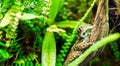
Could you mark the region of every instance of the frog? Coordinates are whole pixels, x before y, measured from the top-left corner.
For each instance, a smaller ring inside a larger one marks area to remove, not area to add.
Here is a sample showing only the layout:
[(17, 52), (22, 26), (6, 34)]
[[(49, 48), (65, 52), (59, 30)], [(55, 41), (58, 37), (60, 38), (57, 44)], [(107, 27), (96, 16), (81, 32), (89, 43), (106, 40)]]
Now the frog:
[[(63, 66), (68, 66), (69, 62), (70, 63), (84, 53), (91, 45), (95, 44), (95, 42), (101, 39), (107, 35), (108, 35), (109, 30), (108, 15), (106, 17), (107, 10), (106, 12), (105, 6), (107, 7), (105, 4), (105, 2), (108, 2), (105, 0), (100, 0), (100, 2), (98, 6), (96, 15), (92, 26), (87, 25), (82, 27), (78, 28), (78, 35), (79, 35), (78, 39), (71, 48), (70, 52), (69, 52), (67, 57), (65, 61)], [(92, 59), (96, 56), (100, 54), (98, 53), (101, 53), (101, 50), (104, 48), (102, 47), (92, 53), (87, 57), (86, 58), (86, 59), (78, 65), (83, 66), (84, 66)]]
[(64, 66), (66, 66), (66, 63), (67, 65), (70, 60), (71, 62), (72, 61), (77, 58), (77, 57), (83, 53), (84, 49), (78, 49), (77, 44), (81, 42), (84, 44), (84, 43), (87, 39), (87, 37), (88, 39), (92, 29), (92, 25), (91, 24), (87, 24), (84, 26), (79, 26), (77, 32), (78, 30), (78, 42), (77, 40), (74, 46), (73, 44), (73, 48), (72, 46), (70, 53), (71, 52), (68, 57), (70, 58), (65, 60), (69, 61), (67, 63), (66, 61), (64, 64)]

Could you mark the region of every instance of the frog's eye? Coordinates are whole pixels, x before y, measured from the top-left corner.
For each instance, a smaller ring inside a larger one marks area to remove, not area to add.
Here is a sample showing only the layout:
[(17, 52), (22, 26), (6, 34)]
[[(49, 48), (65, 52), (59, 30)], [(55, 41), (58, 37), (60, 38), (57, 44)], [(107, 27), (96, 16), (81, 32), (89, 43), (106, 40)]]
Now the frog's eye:
[(90, 28), (88, 29), (82, 33), (81, 34), (82, 37), (88, 37), (90, 35), (91, 29)]
[(81, 32), (82, 31), (82, 27), (79, 27), (78, 30), (78, 32)]
[(83, 35), (84, 36), (87, 34), (84, 32)]

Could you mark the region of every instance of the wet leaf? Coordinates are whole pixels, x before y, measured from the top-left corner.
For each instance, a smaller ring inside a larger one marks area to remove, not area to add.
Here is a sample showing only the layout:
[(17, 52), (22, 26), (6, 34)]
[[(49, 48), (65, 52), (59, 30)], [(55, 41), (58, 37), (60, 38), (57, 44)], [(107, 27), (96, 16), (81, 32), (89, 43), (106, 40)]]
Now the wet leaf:
[(53, 32), (46, 32), (44, 40), (42, 46), (42, 66), (55, 66), (56, 58), (56, 44)]

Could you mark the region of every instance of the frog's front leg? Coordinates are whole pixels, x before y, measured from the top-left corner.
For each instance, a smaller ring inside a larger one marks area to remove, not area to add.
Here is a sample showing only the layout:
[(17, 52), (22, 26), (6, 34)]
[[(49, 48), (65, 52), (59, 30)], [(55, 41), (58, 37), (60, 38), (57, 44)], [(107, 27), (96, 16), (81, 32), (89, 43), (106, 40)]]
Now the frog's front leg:
[(81, 55), (83, 53), (80, 51), (71, 51), (68, 55), (67, 59), (65, 60), (67, 61), (65, 61), (63, 66), (66, 66), (71, 62)]
[(87, 48), (93, 44), (94, 43), (91, 42), (87, 43), (79, 43), (75, 45), (72, 47), (74, 51), (78, 51), (87, 49)]

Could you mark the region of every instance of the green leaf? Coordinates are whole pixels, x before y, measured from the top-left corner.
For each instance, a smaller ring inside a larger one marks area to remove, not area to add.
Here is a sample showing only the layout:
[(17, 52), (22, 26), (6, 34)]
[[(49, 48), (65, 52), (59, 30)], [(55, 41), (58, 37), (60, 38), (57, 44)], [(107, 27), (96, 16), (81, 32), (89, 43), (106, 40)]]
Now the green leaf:
[(42, 46), (42, 66), (55, 66), (56, 58), (56, 44), (53, 32), (46, 32), (44, 40)]
[(6, 47), (6, 44), (1, 41), (0, 40), (0, 45), (4, 47)]
[[(56, 24), (58, 27), (65, 28), (73, 28), (77, 25), (78, 21), (73, 21), (65, 20), (67, 21), (56, 22)], [(82, 23), (78, 26), (80, 26), (87, 24), (85, 22), (81, 22)]]
[(37, 18), (39, 18), (39, 16), (32, 14), (31, 14), (25, 13), (27, 14), (23, 14), (20, 18), (22, 20), (29, 20)]
[(25, 63), (24, 63), (22, 64), (21, 65), (21, 66), (25, 66)]
[(15, 14), (19, 12), (21, 8), (19, 6), (13, 5), (8, 11), (5, 15), (1, 22), (0, 23), (0, 28), (7, 26), (13, 19), (15, 15), (16, 16), (17, 15)]
[(120, 61), (120, 54), (118, 46), (117, 41), (113, 41), (115, 42), (111, 42), (110, 45), (111, 48), (115, 57), (116, 61)]
[(10, 55), (9, 54), (6, 50), (2, 49), (0, 49), (0, 62), (4, 61), (8, 59), (9, 59)]
[(37, 62), (36, 61), (35, 66), (40, 66), (39, 62)]
[(35, 60), (38, 56), (34, 53), (31, 53), (30, 55), (30, 59), (31, 61)]
[(64, 33), (66, 31), (64, 30), (59, 28), (55, 25), (50, 26), (48, 29), (47, 27), (47, 31), (51, 32), (55, 32), (59, 33), (60, 32)]
[(29, 63), (29, 66), (34, 66), (33, 62), (31, 60)]
[(0, 28), (7, 26), (11, 21), (12, 18), (9, 10), (5, 15), (1, 22), (0, 23)]
[(52, 20), (50, 24), (52, 24), (52, 23), (60, 9), (63, 5), (64, 1), (65, 0), (52, 0), (52, 3), (50, 9), (49, 15), (48, 15), (51, 20)]
[[(81, 55), (76, 59), (69, 64), (67, 65), (70, 66), (76, 66), (82, 62), (84, 59), (85, 61), (85, 58), (91, 54), (93, 52), (97, 50), (107, 44), (120, 38), (120, 34), (118, 33), (113, 33), (115, 34), (110, 34), (110, 35), (103, 38), (95, 43), (91, 46)], [(93, 50), (93, 48), (94, 48), (94, 49)]]
[(25, 66), (30, 66), (30, 62), (28, 60), (26, 63), (25, 61)]
[(19, 64), (15, 64), (15, 66), (19, 66)]
[(16, 60), (12, 63), (21, 64), (25, 64), (25, 63), (24, 59), (18, 59)]

